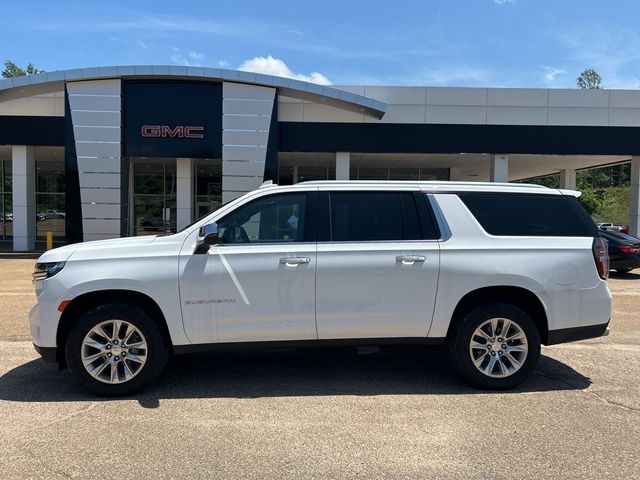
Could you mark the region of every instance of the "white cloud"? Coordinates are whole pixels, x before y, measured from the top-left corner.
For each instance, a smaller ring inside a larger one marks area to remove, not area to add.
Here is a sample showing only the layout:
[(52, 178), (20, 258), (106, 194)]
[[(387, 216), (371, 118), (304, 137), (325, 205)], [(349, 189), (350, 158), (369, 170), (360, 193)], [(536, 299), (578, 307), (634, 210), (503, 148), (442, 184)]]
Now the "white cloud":
[(324, 85), (331, 85), (330, 80), (324, 75), (318, 72), (312, 72), (308, 75), (293, 72), (286, 64), (285, 62), (269, 55), (266, 57), (258, 56), (244, 61), (238, 68), (240, 70), (277, 76), (299, 80)]
[(498, 5), (511, 4), (515, 3), (515, 0), (494, 0), (494, 3)]
[(224, 60), (220, 60), (219, 62), (218, 60), (218, 66), (222, 68), (228, 68), (230, 65), (228, 61)]
[(205, 57), (202, 53), (192, 51), (188, 51), (185, 55), (179, 47), (172, 46), (171, 49), (174, 53), (171, 54), (170, 58), (172, 62), (179, 65), (188, 66), (201, 66), (201, 64), (197, 62)]
[(547, 82), (553, 82), (556, 78), (557, 76), (561, 75), (565, 75), (568, 73), (566, 70), (553, 67), (549, 66), (541, 66), (544, 70), (544, 80)]

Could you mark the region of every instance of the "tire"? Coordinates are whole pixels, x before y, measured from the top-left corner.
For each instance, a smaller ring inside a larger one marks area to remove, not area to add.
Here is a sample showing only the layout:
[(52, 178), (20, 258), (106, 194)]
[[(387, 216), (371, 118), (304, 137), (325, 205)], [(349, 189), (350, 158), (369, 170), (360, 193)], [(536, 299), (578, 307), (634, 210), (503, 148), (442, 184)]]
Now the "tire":
[[(164, 370), (169, 354), (167, 343), (158, 326), (145, 310), (133, 304), (119, 303), (108, 303), (94, 308), (83, 314), (72, 327), (65, 345), (65, 353), (66, 363), (76, 380), (88, 390), (97, 395), (107, 397), (126, 396), (139, 391), (154, 381)], [(118, 334), (113, 333), (119, 325)], [(129, 344), (122, 345), (126, 339)]]
[[(525, 380), (535, 366), (540, 355), (541, 340), (537, 327), (529, 315), (519, 308), (507, 303), (492, 303), (477, 308), (466, 313), (458, 324), (450, 339), (449, 348), (452, 361), (463, 378), (473, 386), (484, 389), (500, 390), (513, 388)], [(501, 337), (503, 326), (507, 325), (507, 342)], [(505, 320), (511, 323), (506, 325)], [(484, 350), (479, 347), (484, 345)]]

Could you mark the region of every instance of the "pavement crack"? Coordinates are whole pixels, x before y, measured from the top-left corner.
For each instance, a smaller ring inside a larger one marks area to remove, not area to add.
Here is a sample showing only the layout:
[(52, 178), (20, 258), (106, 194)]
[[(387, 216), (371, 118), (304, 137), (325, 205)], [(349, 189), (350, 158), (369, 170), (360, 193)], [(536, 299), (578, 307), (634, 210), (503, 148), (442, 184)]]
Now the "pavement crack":
[(585, 392), (601, 400), (610, 405), (619, 407), (625, 410), (640, 413), (640, 408), (636, 407), (629, 406), (623, 403), (614, 401), (607, 398), (602, 395), (597, 393), (597, 392), (585, 390)]
[(55, 420), (43, 425), (41, 425), (31, 430), (31, 431), (35, 431), (45, 429), (54, 425), (64, 422), (77, 416), (81, 414), (86, 413), (92, 410), (102, 402), (93, 402), (85, 408), (69, 413)]

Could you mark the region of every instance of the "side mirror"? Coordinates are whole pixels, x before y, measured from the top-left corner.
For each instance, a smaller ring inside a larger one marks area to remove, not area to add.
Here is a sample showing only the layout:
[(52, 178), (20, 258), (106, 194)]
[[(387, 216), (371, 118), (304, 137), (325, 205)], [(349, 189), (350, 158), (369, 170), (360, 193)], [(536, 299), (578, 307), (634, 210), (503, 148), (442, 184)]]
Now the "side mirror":
[(219, 243), (218, 230), (218, 226), (215, 222), (204, 226), (200, 228), (199, 233), (199, 237), (196, 248), (193, 254), (202, 254), (206, 253), (211, 245), (215, 245)]

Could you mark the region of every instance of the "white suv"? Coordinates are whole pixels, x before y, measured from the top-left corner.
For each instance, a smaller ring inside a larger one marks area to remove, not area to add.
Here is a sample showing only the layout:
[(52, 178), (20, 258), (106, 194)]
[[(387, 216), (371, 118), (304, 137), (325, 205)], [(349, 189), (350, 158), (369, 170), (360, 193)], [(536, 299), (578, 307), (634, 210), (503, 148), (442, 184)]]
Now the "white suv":
[(577, 201), (578, 192), (555, 190), (533, 185), (436, 182), (306, 182), (292, 186), (266, 185), (236, 200), (173, 235), (126, 238), (69, 245), (46, 252), (39, 258), (34, 275), (38, 303), (30, 312), (31, 331), (36, 348), (44, 358), (67, 365), (83, 386), (100, 395), (127, 395), (150, 383), (163, 371), (169, 354), (224, 347), (345, 345), (374, 346), (393, 344), (446, 345), (462, 376), (482, 388), (510, 388), (521, 382), (531, 371), (540, 355), (540, 346), (600, 336), (607, 332), (612, 300), (607, 284), (608, 251), (594, 223)]

